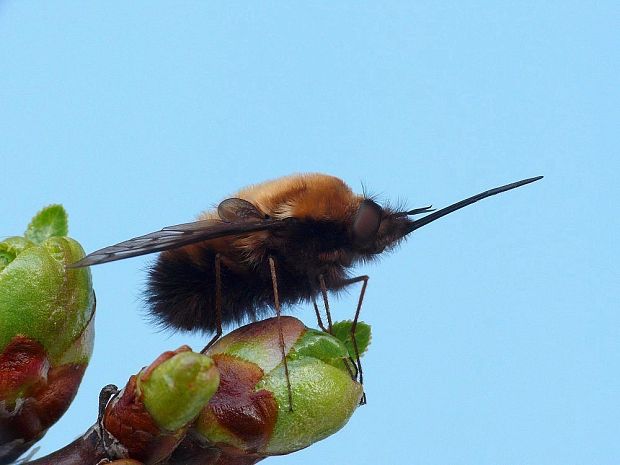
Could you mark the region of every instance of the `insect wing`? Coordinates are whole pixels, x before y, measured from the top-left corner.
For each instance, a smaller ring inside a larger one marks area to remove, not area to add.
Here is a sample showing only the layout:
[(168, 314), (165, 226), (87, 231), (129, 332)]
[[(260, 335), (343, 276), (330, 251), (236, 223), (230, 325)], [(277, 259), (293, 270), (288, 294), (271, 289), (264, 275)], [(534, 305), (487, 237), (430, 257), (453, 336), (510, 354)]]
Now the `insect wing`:
[(219, 220), (203, 220), (198, 222), (186, 223), (167, 227), (161, 230), (141, 236), (101, 249), (90, 254), (70, 266), (72, 268), (85, 267), (162, 251), (216, 238), (228, 236), (241, 235), (258, 231), (276, 229), (282, 226), (282, 222), (273, 220), (267, 220), (239, 223), (232, 223)]

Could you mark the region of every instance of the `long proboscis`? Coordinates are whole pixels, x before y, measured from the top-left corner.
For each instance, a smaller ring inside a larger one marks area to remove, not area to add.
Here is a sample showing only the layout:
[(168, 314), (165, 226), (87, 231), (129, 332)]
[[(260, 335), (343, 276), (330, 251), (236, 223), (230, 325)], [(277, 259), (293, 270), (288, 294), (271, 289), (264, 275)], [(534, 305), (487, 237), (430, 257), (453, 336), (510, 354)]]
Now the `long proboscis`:
[(415, 230), (420, 228), (440, 218), (458, 210), (488, 197), (508, 191), (542, 179), (544, 176), (537, 176), (512, 183), (492, 189), (486, 191), (460, 201), (417, 220), (412, 223), (406, 234), (408, 234)]

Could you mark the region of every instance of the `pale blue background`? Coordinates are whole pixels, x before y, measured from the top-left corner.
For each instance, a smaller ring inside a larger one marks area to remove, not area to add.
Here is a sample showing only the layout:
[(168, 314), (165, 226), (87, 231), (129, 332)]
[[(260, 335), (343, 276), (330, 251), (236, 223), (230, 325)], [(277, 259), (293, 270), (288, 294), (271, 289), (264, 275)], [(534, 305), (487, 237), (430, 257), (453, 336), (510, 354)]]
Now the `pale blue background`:
[[(365, 363), (369, 404), (358, 411), (344, 430), (304, 451), (265, 462), (276, 464), (620, 464), (620, 352), (618, 206), (620, 2), (605, 2), (279, 2), (66, 2), (6, 1), (0, 4), (0, 149), (2, 180), (1, 235), (20, 234), (31, 216), (46, 203), (62, 202), (69, 212), (71, 233), (88, 251), (171, 224), (185, 222), (244, 185), (299, 171), (321, 171), (340, 176), (359, 191), (361, 182), (383, 198), (406, 199), (409, 206), (445, 205), (485, 189), (521, 178), (545, 174), (543, 181), (480, 203), (417, 232), (405, 246), (378, 264), (358, 270), (371, 275), (363, 318), (373, 325), (374, 341)], [(98, 297), (97, 336), (94, 356), (74, 405), (39, 445), (45, 454), (68, 442), (95, 420), (98, 389), (109, 382), (123, 384), (129, 375), (164, 351), (186, 343), (200, 349), (205, 339), (159, 332), (145, 318), (139, 296), (149, 259), (144, 257), (92, 269)], [(353, 315), (354, 294), (334, 304), (338, 319)], [(307, 307), (295, 313), (311, 325), (314, 315)]]

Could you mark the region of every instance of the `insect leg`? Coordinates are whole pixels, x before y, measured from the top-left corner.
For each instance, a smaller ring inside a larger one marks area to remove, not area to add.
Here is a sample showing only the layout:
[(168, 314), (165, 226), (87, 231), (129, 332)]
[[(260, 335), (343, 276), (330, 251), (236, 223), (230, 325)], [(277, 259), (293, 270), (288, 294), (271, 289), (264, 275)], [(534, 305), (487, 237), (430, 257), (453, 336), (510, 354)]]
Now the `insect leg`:
[[(359, 376), (359, 381), (363, 386), (363, 372), (357, 342), (355, 336), (355, 332), (367, 286), (369, 278), (367, 275), (363, 275), (343, 281), (342, 284), (346, 286), (352, 284), (359, 282), (363, 282), (359, 297), (357, 306), (351, 329), (351, 335), (356, 357), (356, 366)], [(360, 402), (361, 406), (366, 403), (366, 394), (364, 393)]]
[(315, 312), (317, 319), (318, 326), (320, 327), (322, 331), (327, 332), (329, 332), (325, 327), (323, 324), (318, 306), (315, 299), (313, 297), (313, 304)]
[(291, 384), (289, 374), (288, 365), (285, 352), (284, 336), (283, 335), (280, 317), (281, 317), (281, 312), (278, 291), (275, 261), (272, 256), (269, 256), (269, 262), (274, 296), (274, 300), (278, 325), (279, 337), (279, 343), (285, 371), (285, 375), (287, 383), (289, 406), (289, 411), (293, 412), (293, 406)]
[(321, 288), (321, 292), (324, 303), (325, 310), (328, 324), (328, 333), (332, 334), (332, 320), (329, 305), (327, 292), (327, 288), (325, 282), (324, 277), (321, 273), (319, 276), (319, 281)]
[(219, 253), (215, 257), (215, 309), (216, 329), (216, 333), (206, 346), (202, 349), (201, 353), (205, 353), (222, 335), (222, 293), (221, 270), (221, 257)]

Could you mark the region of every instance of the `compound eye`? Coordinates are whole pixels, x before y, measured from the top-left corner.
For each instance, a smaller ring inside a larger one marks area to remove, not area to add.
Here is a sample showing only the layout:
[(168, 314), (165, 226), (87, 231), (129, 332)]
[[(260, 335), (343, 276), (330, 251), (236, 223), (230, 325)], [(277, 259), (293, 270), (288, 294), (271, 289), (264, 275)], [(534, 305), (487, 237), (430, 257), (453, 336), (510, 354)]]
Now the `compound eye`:
[(375, 240), (381, 221), (383, 214), (382, 208), (377, 204), (371, 200), (366, 199), (361, 204), (357, 212), (353, 223), (352, 234), (353, 243), (357, 246), (365, 247), (369, 245)]

